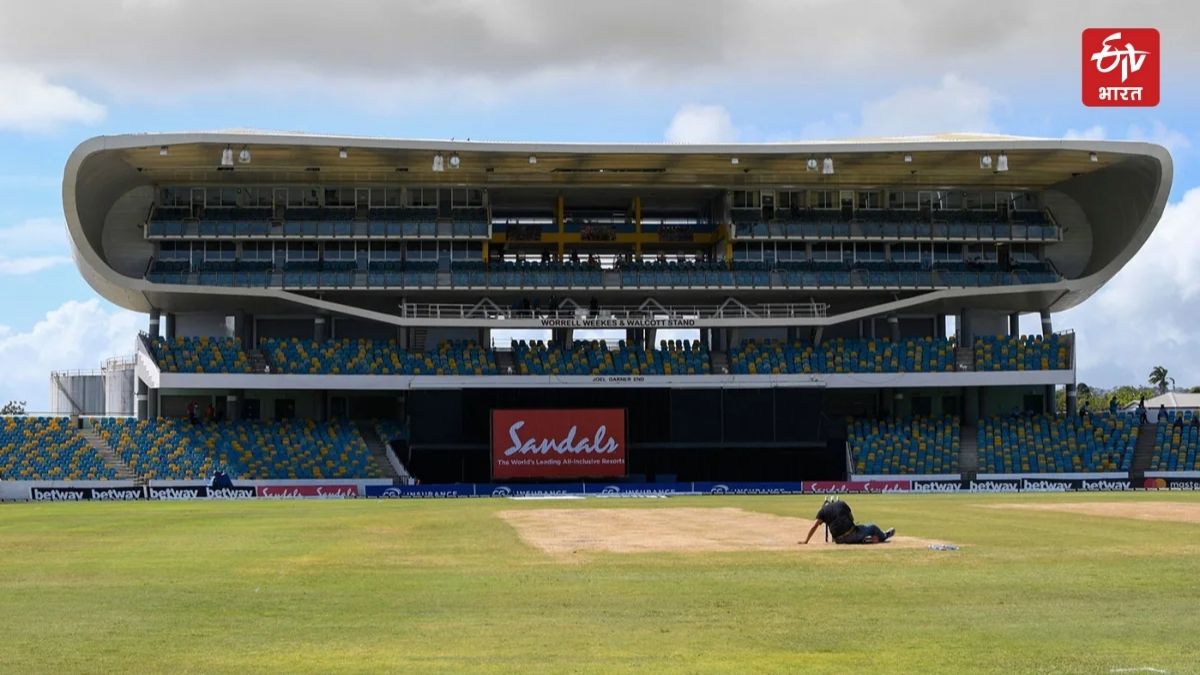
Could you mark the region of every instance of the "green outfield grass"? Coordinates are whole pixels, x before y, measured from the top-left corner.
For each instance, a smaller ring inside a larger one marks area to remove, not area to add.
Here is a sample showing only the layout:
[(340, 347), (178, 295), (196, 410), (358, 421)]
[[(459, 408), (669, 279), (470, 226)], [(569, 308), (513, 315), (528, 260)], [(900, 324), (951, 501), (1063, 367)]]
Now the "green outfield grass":
[(564, 502), (516, 502), (506, 500), (27, 504), (0, 504), (0, 672), (462, 672), (797, 672), (1109, 672), (1113, 669), (1151, 667), (1177, 673), (1200, 669), (1200, 525), (985, 508), (985, 504), (1063, 501), (1165, 501), (1200, 503), (1200, 495), (1155, 493), (1099, 495), (900, 495), (848, 497), (860, 518), (898, 527), (900, 533), (962, 544), (958, 552), (901, 549), (701, 554), (581, 554), (564, 561), (527, 547), (495, 512), (523, 508), (659, 509), (727, 506), (809, 518), (821, 504), (821, 497), (712, 497)]

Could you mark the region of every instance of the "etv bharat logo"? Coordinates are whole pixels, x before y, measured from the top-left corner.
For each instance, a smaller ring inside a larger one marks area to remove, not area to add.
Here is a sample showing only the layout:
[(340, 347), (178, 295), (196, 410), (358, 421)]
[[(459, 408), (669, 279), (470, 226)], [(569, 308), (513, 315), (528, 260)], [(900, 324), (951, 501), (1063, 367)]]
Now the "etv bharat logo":
[(1082, 97), (1084, 105), (1094, 107), (1150, 107), (1158, 104), (1160, 95), (1160, 71), (1159, 32), (1152, 28), (1089, 28), (1082, 32)]

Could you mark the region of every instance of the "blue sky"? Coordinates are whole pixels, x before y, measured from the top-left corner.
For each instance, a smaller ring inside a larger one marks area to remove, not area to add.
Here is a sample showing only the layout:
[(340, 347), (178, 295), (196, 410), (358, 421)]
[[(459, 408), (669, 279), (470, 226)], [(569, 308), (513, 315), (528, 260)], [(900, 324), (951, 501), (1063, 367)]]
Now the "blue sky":
[[(1145, 139), (1168, 145), (1177, 163), (1170, 207), (1162, 225), (1130, 266), (1086, 305), (1056, 318), (1056, 327), (1080, 331), (1080, 380), (1098, 386), (1142, 381), (1152, 365), (1165, 364), (1180, 384), (1200, 384), (1200, 247), (1200, 190), (1200, 124), (1197, 120), (1200, 30), (1191, 3), (1156, 3), (1133, 9), (1116, 2), (998, 3), (965, 16), (951, 3), (893, 3), (865, 12), (858, 3), (755, 1), (692, 2), (685, 14), (669, 3), (610, 2), (600, 6), (530, 0), (502, 3), (462, 0), (428, 3), (349, 1), (335, 22), (316, 3), (264, 1), (237, 5), (237, 25), (215, 20), (227, 0), (98, 0), (81, 6), (62, 0), (14, 3), (0, 30), (0, 126), (0, 362), (10, 375), (0, 382), (0, 400), (22, 398), (44, 408), (49, 369), (94, 368), (105, 356), (132, 351), (132, 331), (146, 323), (98, 299), (71, 263), (62, 228), (61, 170), (76, 144), (95, 134), (241, 127), (403, 137), (571, 141), (779, 141), (872, 135), (980, 131), (1036, 136)], [(1157, 26), (1163, 41), (1163, 103), (1150, 109), (1088, 109), (1079, 102), (1079, 35), (1084, 26)], [(301, 40), (265, 39), (261, 28), (286, 17), (286, 30), (328, 34), (329, 49)]]

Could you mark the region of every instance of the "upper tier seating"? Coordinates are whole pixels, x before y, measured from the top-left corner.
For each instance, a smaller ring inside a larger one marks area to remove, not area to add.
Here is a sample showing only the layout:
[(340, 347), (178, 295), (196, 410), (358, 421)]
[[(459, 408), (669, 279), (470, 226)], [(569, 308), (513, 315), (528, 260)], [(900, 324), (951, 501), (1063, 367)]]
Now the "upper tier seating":
[(382, 477), (366, 445), (352, 423), (341, 421), (320, 423), (309, 420), (292, 420), (273, 422), (248, 421), (192, 423), (184, 419), (135, 420), (126, 418), (109, 418), (101, 421), (99, 434), (138, 475), (153, 479), (206, 479), (217, 469), (225, 470), (234, 479), (301, 479)]
[(512, 348), (517, 374), (550, 375), (675, 375), (708, 374), (711, 370), (707, 348), (698, 342), (685, 341), (661, 341), (659, 349), (646, 349), (639, 342), (628, 346), (624, 340), (619, 341), (615, 350), (611, 350), (605, 340), (593, 341), (575, 341), (570, 347), (553, 343), (513, 341)]
[(107, 466), (99, 454), (70, 422), (69, 418), (59, 417), (0, 417), (0, 480), (111, 480), (117, 478), (115, 471)]
[(855, 463), (855, 474), (860, 475), (957, 474), (960, 444), (960, 427), (958, 418), (946, 415), (941, 417), (878, 420), (865, 418), (853, 419), (848, 424), (848, 439)]
[[(1155, 453), (1150, 460), (1149, 471), (1200, 471), (1200, 426), (1192, 423), (1196, 416), (1190, 410), (1182, 413), (1168, 416), (1168, 420), (1159, 421), (1156, 426), (1155, 435)], [(1174, 424), (1177, 418), (1182, 422), (1178, 425)]]
[(162, 372), (179, 373), (250, 373), (251, 368), (248, 356), (242, 346), (241, 340), (236, 338), (203, 337), (177, 337), (170, 341), (162, 338), (151, 338), (150, 343), (151, 351)]
[(756, 341), (745, 341), (730, 353), (731, 372), (737, 374), (866, 373), (915, 372), (952, 372), (955, 366), (953, 341), (932, 338), (906, 338), (895, 344), (887, 339), (853, 339), (838, 338), (824, 341), (816, 347), (806, 342)]
[(193, 218), (190, 207), (156, 207), (147, 228), (147, 235), (151, 237), (336, 237), (359, 236), (384, 237), (431, 237), (435, 236), (484, 237), (488, 236), (488, 215), (484, 208), (452, 208), (448, 219), (440, 218), (436, 207), (420, 207), (406, 208), (390, 207), (372, 208), (364, 212), (350, 207), (291, 207), (282, 212), (282, 219), (276, 220), (276, 214), (271, 207), (207, 207), (200, 218)]
[(415, 354), (400, 348), (396, 340), (337, 339), (320, 342), (296, 338), (286, 339), (267, 338), (261, 341), (261, 347), (272, 373), (302, 374), (446, 375), (496, 375), (494, 354), (473, 341), (441, 342), (436, 350)]
[(1048, 415), (992, 417), (981, 420), (978, 430), (979, 470), (983, 473), (1040, 473), (1129, 471), (1138, 435), (1137, 419), (1133, 414), (1095, 414), (1060, 418)]
[(974, 348), (975, 370), (980, 371), (993, 371), (1054, 370), (1069, 369), (1071, 365), (1070, 340), (1058, 334), (1052, 334), (1048, 337), (1037, 335), (1015, 337), (995, 336), (982, 336), (975, 339)]

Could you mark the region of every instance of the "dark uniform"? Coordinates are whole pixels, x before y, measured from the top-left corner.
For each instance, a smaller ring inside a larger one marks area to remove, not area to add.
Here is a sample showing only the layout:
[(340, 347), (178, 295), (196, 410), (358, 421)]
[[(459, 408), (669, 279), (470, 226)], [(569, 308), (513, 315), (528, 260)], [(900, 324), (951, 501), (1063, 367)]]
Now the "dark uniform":
[(823, 504), (815, 518), (827, 526), (836, 543), (841, 544), (861, 544), (869, 537), (874, 537), (877, 542), (887, 541), (888, 536), (876, 524), (855, 525), (851, 509), (845, 501), (833, 501)]

